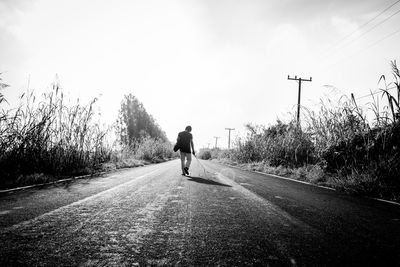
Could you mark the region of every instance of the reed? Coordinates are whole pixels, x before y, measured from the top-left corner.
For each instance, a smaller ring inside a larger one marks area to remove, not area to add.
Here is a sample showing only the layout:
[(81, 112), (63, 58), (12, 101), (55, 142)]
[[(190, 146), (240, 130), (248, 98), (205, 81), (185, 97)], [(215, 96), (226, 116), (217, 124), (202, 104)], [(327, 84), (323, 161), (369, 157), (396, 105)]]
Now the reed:
[[(393, 77), (391, 82), (387, 82), (387, 77), (383, 76), (378, 80), (383, 86), (380, 94), (376, 96), (371, 93), (371, 101), (365, 106), (361, 107), (357, 102), (354, 96), (340, 98), (338, 102), (326, 101), (321, 101), (318, 110), (312, 111), (303, 107), (304, 121), (302, 130), (293, 119), (287, 123), (278, 120), (275, 124), (267, 126), (246, 124), (248, 135), (236, 140), (235, 148), (225, 153), (219, 152), (217, 155), (211, 151), (211, 158), (224, 158), (246, 166), (251, 169), (269, 170), (275, 173), (283, 169), (291, 169), (289, 176), (300, 179), (327, 184), (331, 186), (357, 193), (400, 200), (400, 180), (397, 176), (400, 172), (400, 73), (395, 60), (391, 64)], [(373, 116), (368, 116), (372, 112)]]
[[(51, 91), (37, 97), (33, 91), (22, 94), (19, 105), (15, 109), (10, 108), (4, 95), (0, 92), (0, 187), (10, 187), (18, 185), (47, 182), (68, 176), (72, 176), (92, 173), (97, 171), (118, 168), (140, 166), (149, 162), (162, 162), (177, 155), (173, 153), (171, 144), (167, 139), (165, 134), (150, 115), (146, 113), (142, 104), (132, 96), (128, 99), (133, 99), (142, 113), (129, 114), (131, 119), (138, 122), (136, 126), (140, 124), (148, 127), (140, 130), (140, 137), (134, 138), (128, 143), (121, 142), (121, 123), (108, 127), (101, 126), (100, 119), (95, 113), (97, 98), (92, 99), (88, 104), (80, 104), (79, 99), (73, 104), (65, 98), (58, 83), (53, 83)], [(7, 86), (0, 78), (0, 91)], [(117, 135), (112, 137), (113, 131)]]
[(102, 163), (109, 160), (111, 151), (105, 139), (108, 129), (102, 129), (94, 117), (94, 106), (97, 101), (96, 97), (86, 105), (80, 105), (79, 100), (73, 105), (68, 105), (65, 101), (63, 93), (58, 85), (54, 84), (52, 90), (38, 98), (32, 92), (21, 95), (19, 107), (12, 109), (7, 109), (2, 106), (0, 118), (0, 177), (2, 186), (13, 183), (20, 177), (35, 174), (45, 173), (56, 177), (82, 174), (86, 174), (95, 169)]

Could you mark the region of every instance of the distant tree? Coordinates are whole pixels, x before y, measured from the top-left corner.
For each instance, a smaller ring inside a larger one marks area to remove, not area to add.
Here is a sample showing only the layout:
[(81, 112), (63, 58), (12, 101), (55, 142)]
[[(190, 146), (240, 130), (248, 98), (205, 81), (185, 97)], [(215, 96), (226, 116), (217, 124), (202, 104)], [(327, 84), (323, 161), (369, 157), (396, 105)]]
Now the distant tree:
[(138, 141), (146, 137), (149, 137), (162, 140), (167, 142), (167, 138), (165, 132), (161, 130), (160, 126), (156, 122), (152, 116), (148, 114), (142, 103), (133, 95), (129, 94), (130, 95), (125, 95), (123, 100), (122, 100), (117, 122), (117, 132), (120, 138), (121, 144), (130, 146), (134, 144)]

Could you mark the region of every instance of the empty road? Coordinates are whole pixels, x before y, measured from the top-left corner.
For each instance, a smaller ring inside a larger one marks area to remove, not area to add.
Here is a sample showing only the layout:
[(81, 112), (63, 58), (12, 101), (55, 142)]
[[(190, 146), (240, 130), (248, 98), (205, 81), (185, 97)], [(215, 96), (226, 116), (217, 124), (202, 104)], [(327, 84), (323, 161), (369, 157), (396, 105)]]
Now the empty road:
[(350, 196), (331, 190), (227, 167), (213, 162), (201, 161), (205, 169), (194, 159), (192, 166), (192, 177), (185, 177), (180, 174), (180, 162), (176, 160), (165, 163), (132, 169), (122, 170), (96, 178), (79, 180), (66, 184), (61, 184), (0, 195), (0, 266), (171, 266), (400, 266), (400, 206), (360, 197)]

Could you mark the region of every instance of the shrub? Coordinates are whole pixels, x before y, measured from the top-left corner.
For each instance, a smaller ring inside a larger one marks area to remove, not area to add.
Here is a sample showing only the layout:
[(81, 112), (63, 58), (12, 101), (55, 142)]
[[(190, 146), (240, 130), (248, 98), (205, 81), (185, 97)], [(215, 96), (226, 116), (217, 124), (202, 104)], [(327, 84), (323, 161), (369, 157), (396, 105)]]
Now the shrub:
[(212, 159), (211, 158), (211, 151), (208, 149), (200, 149), (198, 157), (201, 159), (206, 160)]
[(172, 158), (173, 156), (172, 144), (168, 142), (159, 139), (155, 139), (150, 137), (146, 137), (137, 142), (135, 150), (135, 155), (134, 157), (139, 159), (146, 160), (152, 162), (160, 162), (165, 160), (168, 158)]
[[(91, 173), (100, 170), (143, 165), (144, 161), (153, 162), (160, 162), (176, 156), (164, 133), (155, 121), (153, 117), (147, 113), (142, 104), (132, 95), (126, 96), (121, 105), (120, 116), (115, 125), (111, 127), (102, 127), (94, 111), (97, 100), (96, 97), (86, 105), (79, 104), (79, 100), (74, 104), (65, 101), (62, 90), (56, 82), (52, 90), (37, 98), (33, 92), (23, 94), (20, 98), (20, 105), (15, 109), (7, 109), (7, 101), (2, 93), (0, 93), (0, 187), (9, 187), (18, 184), (38, 183), (52, 180), (65, 176), (72, 176)], [(117, 140), (111, 140), (109, 136), (113, 127), (117, 134)], [(3, 84), (0, 76), (0, 91), (9, 85)]]
[[(348, 188), (356, 192), (362, 192), (371, 195), (383, 194), (393, 199), (400, 199), (400, 180), (398, 176), (400, 172), (400, 72), (395, 61), (392, 61), (393, 82), (386, 85), (386, 77), (382, 76), (379, 82), (384, 81), (385, 88), (381, 89), (381, 98), (387, 101), (388, 105), (382, 109), (374, 97), (367, 110), (360, 107), (352, 94), (350, 98), (342, 97), (337, 103), (321, 101), (320, 109), (316, 111), (306, 110), (304, 131), (293, 121), (286, 123), (279, 120), (273, 125), (266, 127), (258, 125), (246, 125), (248, 132), (246, 137), (237, 140), (236, 148), (225, 154), (219, 152), (217, 157), (225, 157), (244, 164), (247, 168), (294, 176), (295, 178), (315, 182), (329, 183), (337, 187)], [(373, 111), (373, 122), (368, 122), (366, 113)], [(390, 93), (392, 89), (398, 90), (394, 93)], [(327, 175), (335, 178), (327, 178)]]
[(241, 162), (253, 162), (262, 161), (269, 162), (270, 165), (275, 166), (283, 165), (286, 166), (302, 166), (302, 165), (314, 162), (314, 146), (308, 133), (304, 132), (293, 122), (285, 124), (278, 120), (276, 124), (266, 128), (258, 126), (247, 125), (249, 133), (245, 140), (239, 140), (237, 148), (232, 153), (231, 157)]

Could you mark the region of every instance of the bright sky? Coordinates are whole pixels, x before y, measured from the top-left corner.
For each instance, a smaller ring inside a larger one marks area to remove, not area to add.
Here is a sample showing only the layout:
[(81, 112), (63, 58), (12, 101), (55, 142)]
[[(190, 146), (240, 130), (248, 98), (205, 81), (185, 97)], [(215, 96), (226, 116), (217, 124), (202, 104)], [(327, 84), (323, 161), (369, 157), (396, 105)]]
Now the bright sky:
[[(12, 85), (3, 92), (11, 102), (26, 89), (28, 84), (38, 92), (48, 90), (57, 73), (62, 86), (72, 99), (79, 97), (82, 102), (101, 95), (99, 102), (105, 122), (113, 122), (124, 94), (131, 93), (138, 97), (149, 113), (154, 116), (171, 141), (175, 141), (177, 133), (192, 124), (195, 146), (201, 147), (215, 144), (214, 136), (219, 136), (218, 146), (227, 146), (227, 127), (237, 128), (232, 137), (244, 134), (244, 124), (249, 122), (268, 125), (296, 110), (298, 84), (287, 79), (288, 75), (306, 78), (312, 77), (314, 81), (302, 84), (302, 104), (311, 108), (325, 95), (356, 93), (356, 98), (377, 90), (380, 74), (390, 75), (390, 60), (399, 59), (400, 21), (400, 2), (393, 6), (368, 24), (364, 25), (397, 0), (252, 0), (150, 0), (125, 1), (85, 0), (0, 0), (0, 71), (5, 82)], [(323, 86), (334, 85), (338, 91)], [(349, 38), (338, 42), (350, 34)]]

